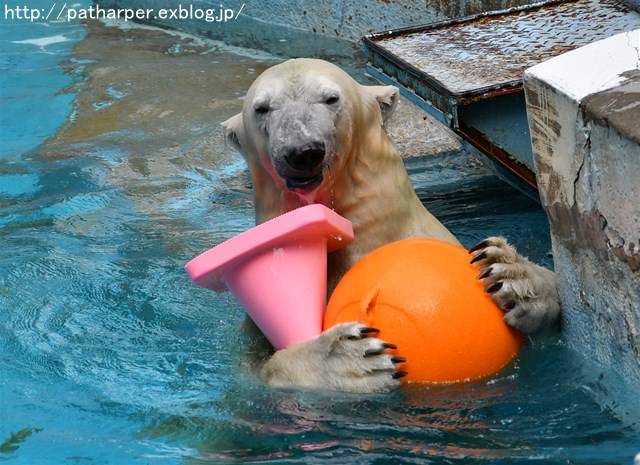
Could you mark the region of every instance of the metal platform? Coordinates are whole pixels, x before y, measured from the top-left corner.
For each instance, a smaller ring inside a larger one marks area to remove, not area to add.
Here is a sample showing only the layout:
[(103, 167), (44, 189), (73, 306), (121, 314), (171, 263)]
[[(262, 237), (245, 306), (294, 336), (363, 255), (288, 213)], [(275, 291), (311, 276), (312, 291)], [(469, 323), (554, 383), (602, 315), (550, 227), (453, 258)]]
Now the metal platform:
[(368, 72), (382, 81), (399, 87), (404, 95), (431, 113), (492, 159), (510, 176), (515, 176), (530, 188), (536, 189), (533, 160), (530, 144), (522, 82), (524, 70), (549, 58), (612, 35), (640, 28), (640, 13), (615, 0), (575, 0), (577, 1), (550, 2), (441, 23), (374, 34), (363, 38)]

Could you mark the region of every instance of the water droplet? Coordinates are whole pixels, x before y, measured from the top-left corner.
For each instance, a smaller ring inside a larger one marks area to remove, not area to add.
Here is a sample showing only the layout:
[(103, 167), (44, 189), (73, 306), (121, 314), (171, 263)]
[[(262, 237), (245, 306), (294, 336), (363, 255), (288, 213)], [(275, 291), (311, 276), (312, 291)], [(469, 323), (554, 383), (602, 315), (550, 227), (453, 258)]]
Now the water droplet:
[(328, 168), (327, 171), (327, 175), (329, 180), (330, 194), (330, 205), (329, 205), (332, 211), (335, 211), (335, 204), (334, 199), (335, 201), (333, 186), (331, 176), (331, 172)]

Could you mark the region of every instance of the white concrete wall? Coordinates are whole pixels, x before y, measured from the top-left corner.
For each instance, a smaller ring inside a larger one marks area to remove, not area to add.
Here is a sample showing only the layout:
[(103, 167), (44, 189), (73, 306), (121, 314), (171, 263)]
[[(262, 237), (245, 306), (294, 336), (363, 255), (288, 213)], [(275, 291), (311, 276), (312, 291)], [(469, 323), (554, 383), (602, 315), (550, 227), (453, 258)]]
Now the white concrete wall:
[(568, 345), (587, 360), (594, 363), (593, 371), (602, 378), (608, 392), (601, 400), (625, 417), (637, 422), (640, 417), (640, 29), (597, 42), (557, 57), (529, 69), (525, 74), (527, 109), (541, 200), (550, 220), (555, 267), (563, 310), (563, 333)]

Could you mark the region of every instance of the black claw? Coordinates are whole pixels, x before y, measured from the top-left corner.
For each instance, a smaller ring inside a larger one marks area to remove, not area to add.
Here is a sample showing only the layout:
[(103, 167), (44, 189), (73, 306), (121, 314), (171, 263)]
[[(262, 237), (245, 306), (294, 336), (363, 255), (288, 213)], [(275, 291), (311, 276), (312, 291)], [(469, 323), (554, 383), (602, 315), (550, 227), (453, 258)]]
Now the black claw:
[(382, 349), (369, 349), (364, 352), (365, 357), (381, 355), (384, 351), (384, 348), (380, 348)]
[(493, 293), (499, 291), (503, 286), (503, 282), (501, 282), (500, 281), (492, 284), (484, 289), (486, 293)]
[(476, 262), (487, 258), (487, 255), (485, 251), (482, 252), (474, 256), (473, 257), (470, 262), (472, 264)]
[(392, 363), (396, 364), (403, 363), (407, 362), (407, 359), (403, 357), (397, 357), (395, 356), (391, 358)]
[(507, 311), (511, 310), (516, 307), (516, 302), (514, 301), (512, 301), (502, 306), (503, 310)]
[(364, 336), (366, 336), (373, 333), (379, 333), (380, 331), (380, 330), (375, 328), (369, 327), (365, 327), (360, 330), (360, 333)]
[(393, 379), (399, 379), (408, 375), (408, 372), (399, 370), (393, 373), (392, 376)]
[(484, 279), (491, 275), (492, 271), (492, 269), (493, 268), (489, 267), (479, 274), (476, 279), (479, 280)]
[(488, 247), (489, 245), (488, 241), (486, 240), (481, 241), (481, 242), (469, 249), (469, 253), (472, 253), (480, 249), (483, 249)]
[(387, 348), (388, 349), (397, 349), (397, 345), (390, 343), (383, 343), (383, 347)]

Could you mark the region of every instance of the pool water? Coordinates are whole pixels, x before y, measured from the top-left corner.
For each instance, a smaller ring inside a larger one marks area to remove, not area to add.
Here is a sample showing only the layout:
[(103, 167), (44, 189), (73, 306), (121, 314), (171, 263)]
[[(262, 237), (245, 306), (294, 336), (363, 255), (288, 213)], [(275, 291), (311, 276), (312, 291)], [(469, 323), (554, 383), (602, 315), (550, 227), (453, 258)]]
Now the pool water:
[[(257, 341), (242, 331), (243, 311), (230, 294), (215, 294), (192, 284), (182, 268), (191, 257), (253, 225), (250, 184), (241, 157), (225, 146), (218, 123), (240, 110), (242, 95), (259, 72), (277, 61), (276, 57), (146, 28), (121, 28), (94, 23), (4, 21), (0, 33), (1, 54), (0, 241), (0, 461), (21, 464), (178, 464), (207, 463), (402, 464), (458, 463), (631, 464), (640, 447), (640, 432), (593, 401), (593, 393), (602, 389), (590, 368), (581, 365), (558, 337), (530, 341), (513, 364), (488, 380), (448, 386), (407, 385), (392, 394), (368, 396), (267, 389), (252, 376), (245, 354)], [(540, 206), (493, 176), (474, 155), (461, 152), (411, 162), (408, 167), (422, 201), (469, 246), (489, 235), (504, 234), (533, 260), (551, 266), (548, 226)], [(355, 60), (346, 67), (359, 69)]]

